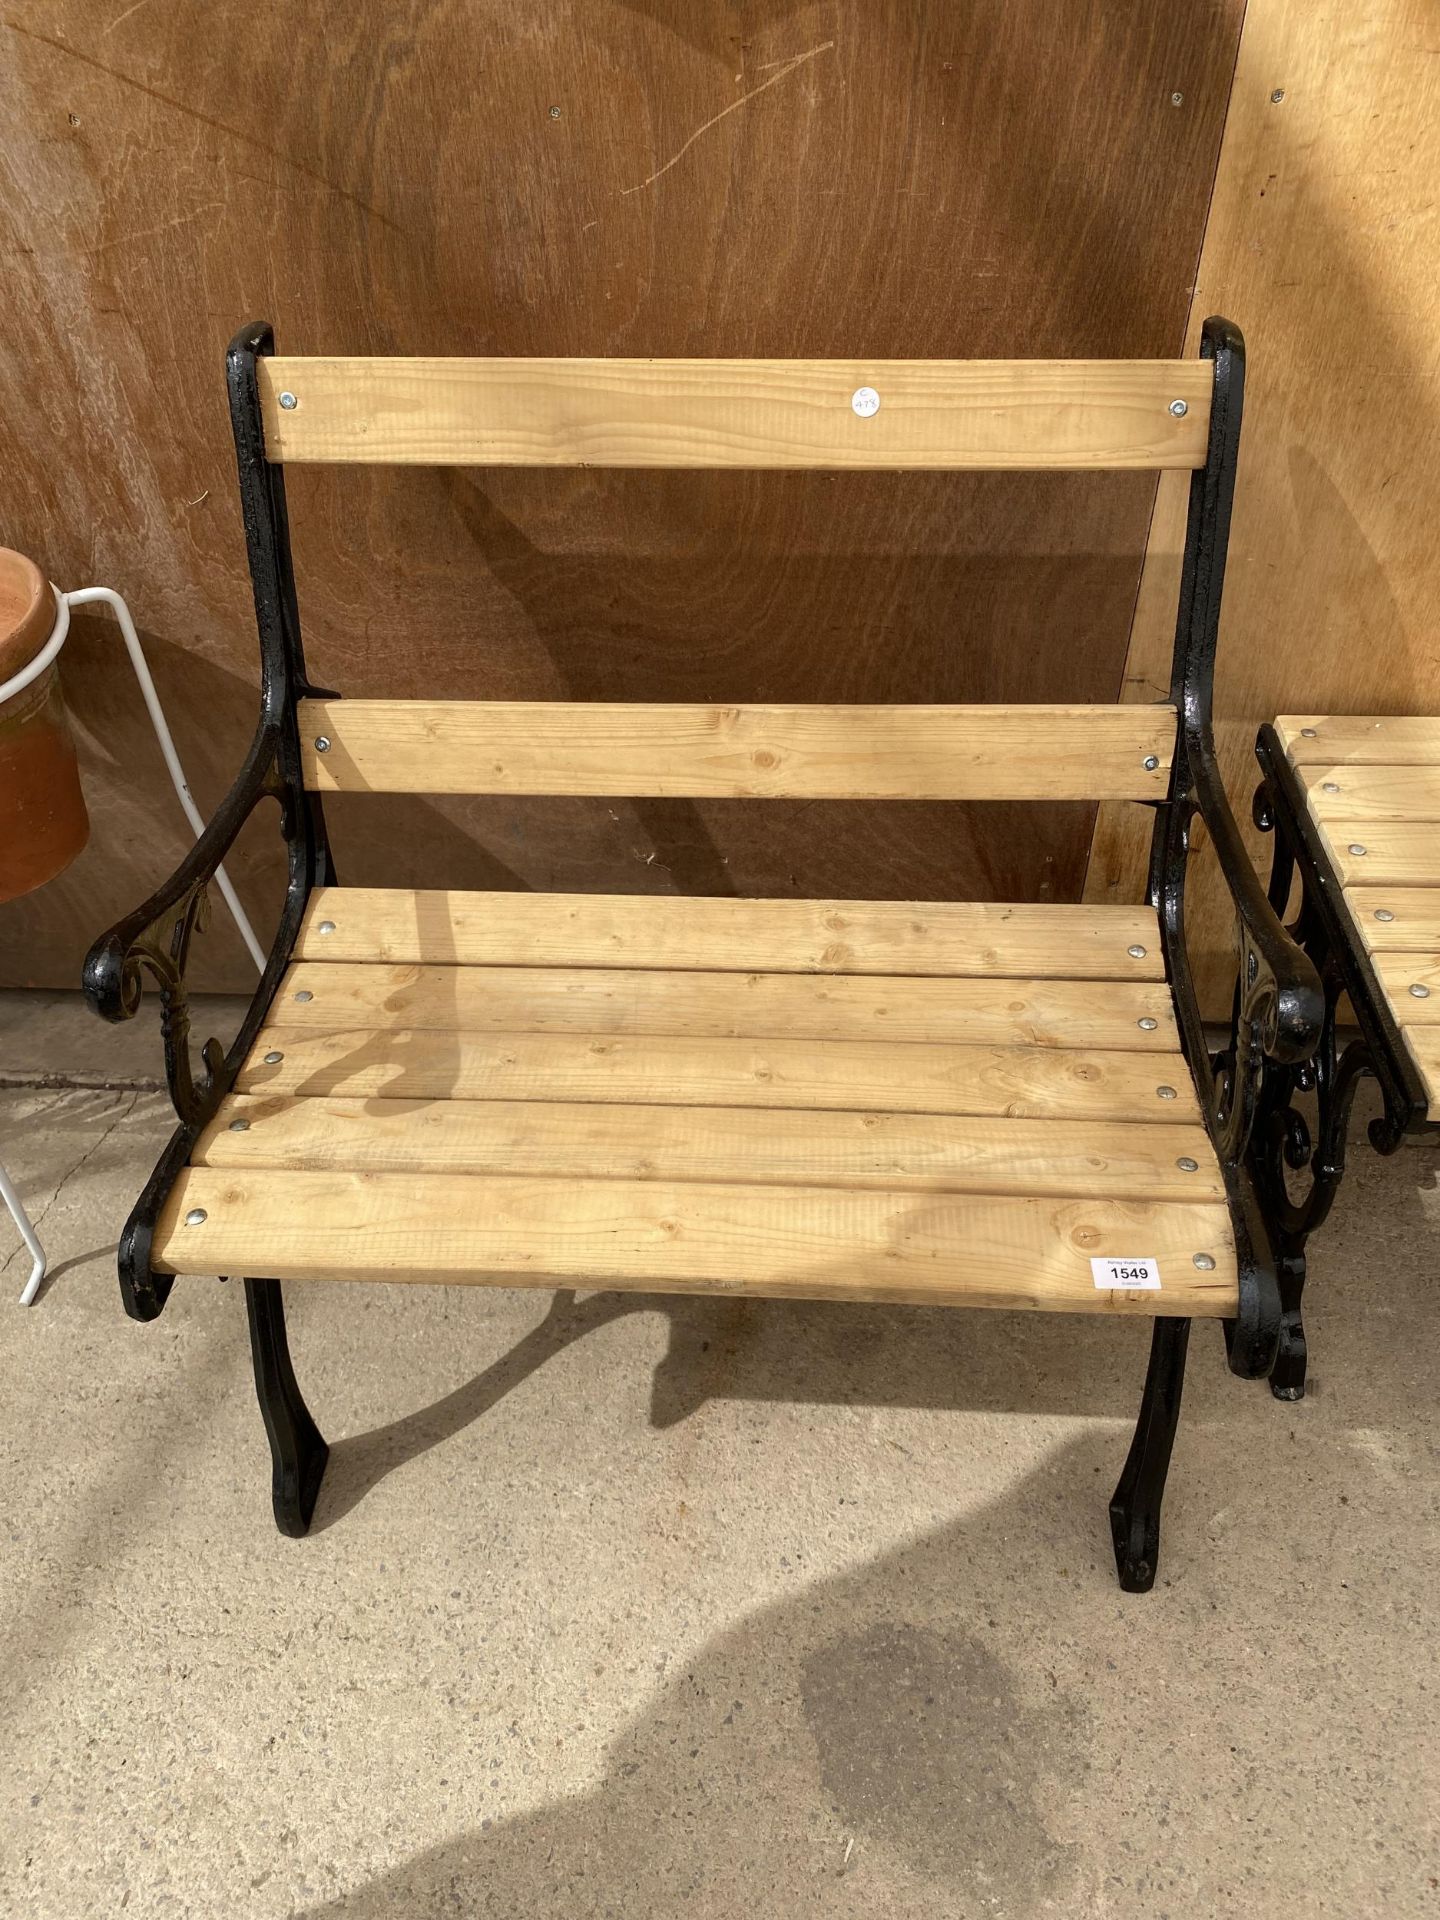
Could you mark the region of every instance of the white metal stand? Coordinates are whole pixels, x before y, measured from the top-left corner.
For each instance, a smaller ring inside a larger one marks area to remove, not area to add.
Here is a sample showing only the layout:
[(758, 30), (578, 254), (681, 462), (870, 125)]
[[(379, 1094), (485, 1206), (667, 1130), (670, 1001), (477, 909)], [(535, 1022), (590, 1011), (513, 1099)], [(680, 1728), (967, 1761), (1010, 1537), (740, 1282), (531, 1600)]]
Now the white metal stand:
[[(68, 636), (72, 606), (106, 605), (116, 618), (170, 777), (187, 819), (198, 838), (205, 824), (196, 806), (177, 753), (129, 609), (120, 594), (103, 587), (91, 587), (65, 594), (54, 588), (58, 614), (46, 645), (19, 673), (0, 684), (0, 706), (19, 693), (46, 671), (58, 656)], [(33, 1304), (46, 1271), (46, 1256), (12, 1184), (0, 1165), (0, 1195), (33, 1259), (32, 1271), (19, 1299), (24, 1307)], [(265, 956), (223, 866), (216, 869), (215, 880), (258, 971), (263, 972)]]

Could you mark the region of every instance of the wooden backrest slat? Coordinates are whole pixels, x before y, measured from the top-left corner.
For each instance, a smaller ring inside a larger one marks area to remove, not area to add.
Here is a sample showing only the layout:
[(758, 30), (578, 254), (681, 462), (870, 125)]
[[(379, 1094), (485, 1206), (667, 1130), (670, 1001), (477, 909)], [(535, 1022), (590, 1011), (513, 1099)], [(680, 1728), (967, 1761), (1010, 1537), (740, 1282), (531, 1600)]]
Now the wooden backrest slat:
[(1172, 706), (791, 706), (311, 699), (300, 703), (300, 722), (306, 785), (313, 790), (698, 798), (1159, 799), (1166, 793), (1177, 727)]
[[(443, 465), (850, 469), (1194, 469), (1204, 464), (1214, 374), (1208, 361), (835, 361), (276, 357), (258, 362), (267, 454), (272, 461)], [(855, 397), (864, 388), (879, 396), (878, 410), (856, 412)]]

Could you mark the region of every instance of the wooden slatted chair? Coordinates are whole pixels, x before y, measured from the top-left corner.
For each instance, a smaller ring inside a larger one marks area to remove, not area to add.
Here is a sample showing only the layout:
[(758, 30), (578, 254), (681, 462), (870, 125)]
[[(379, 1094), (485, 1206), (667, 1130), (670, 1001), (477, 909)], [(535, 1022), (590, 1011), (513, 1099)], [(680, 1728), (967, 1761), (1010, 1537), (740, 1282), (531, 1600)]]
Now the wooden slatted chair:
[[(133, 1014), (146, 968), (164, 993), (169, 1070), (181, 1124), (125, 1229), (119, 1265), (127, 1310), (153, 1318), (178, 1274), (243, 1275), (281, 1529), (306, 1530), (327, 1456), (288, 1359), (279, 1282), (330, 1278), (640, 1289), (1155, 1316), (1140, 1424), (1110, 1512), (1122, 1584), (1149, 1587), (1191, 1317), (1223, 1320), (1235, 1372), (1264, 1376), (1275, 1354), (1281, 1305), (1269, 1240), (1247, 1179), (1245, 1129), (1265, 1062), (1303, 1060), (1318, 1031), (1319, 984), (1266, 903), (1227, 809), (1212, 757), (1208, 702), (1241, 412), (1243, 342), (1217, 320), (1195, 362), (833, 363), (279, 359), (264, 325), (239, 335), (226, 363), (263, 662), (261, 726), (236, 786), (175, 878), (91, 951), (86, 990), (106, 1018)], [(669, 467), (1191, 469), (1191, 514), (1171, 699), (1153, 706), (689, 706), (348, 700), (315, 691), (304, 670), (281, 477), (286, 461)], [(1149, 899), (1134, 906), (705, 899), (379, 890), (337, 885), (324, 830), (323, 795), (350, 791), (655, 796), (1133, 800), (1156, 814)], [(244, 818), (264, 796), (279, 800), (291, 867), (286, 909), (257, 995), (235, 1045), (190, 1070), (183, 975), (206, 885)], [(1242, 969), (1230, 1045), (1211, 1060), (1185, 958), (1182, 898), (1190, 822), (1198, 812), (1218, 849), (1237, 905)]]
[(1315, 965), (1326, 995), (1322, 1032), (1313, 1058), (1301, 1069), (1271, 1072), (1253, 1135), (1267, 1150), (1252, 1155), (1256, 1184), (1272, 1233), (1282, 1290), (1282, 1336), (1270, 1385), (1281, 1398), (1300, 1399), (1306, 1390), (1307, 1346), (1301, 1311), (1307, 1241), (1327, 1218), (1343, 1177), (1352, 1105), (1362, 1076), (1372, 1075), (1383, 1106), (1366, 1131), (1380, 1153), (1392, 1154), (1409, 1135), (1433, 1137), (1440, 1128), (1440, 718), (1306, 714), (1280, 717), (1260, 729), (1255, 749), (1263, 780), (1253, 806), (1257, 825), (1275, 832), (1269, 897), (1284, 912), (1299, 881), (1294, 934)]

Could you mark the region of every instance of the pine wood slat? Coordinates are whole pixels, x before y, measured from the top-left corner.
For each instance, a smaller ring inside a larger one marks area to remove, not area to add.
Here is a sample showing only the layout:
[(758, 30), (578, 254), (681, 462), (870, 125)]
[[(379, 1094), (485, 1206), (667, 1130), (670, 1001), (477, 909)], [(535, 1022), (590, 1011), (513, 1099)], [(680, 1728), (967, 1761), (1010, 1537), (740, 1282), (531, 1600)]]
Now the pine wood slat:
[[(1199, 361), (843, 361), (473, 358), (360, 358), (276, 356), (258, 367), (268, 456), (271, 460), (519, 466), (814, 468), (1195, 468), (1203, 463), (1214, 376)], [(863, 415), (852, 403), (863, 388), (879, 394), (878, 409)], [(1179, 418), (1170, 411), (1176, 398), (1187, 402)], [(281, 392), (293, 395), (293, 407), (279, 406)]]
[(1411, 1025), (1402, 1028), (1402, 1036), (1423, 1082), (1427, 1096), (1427, 1113), (1430, 1118), (1440, 1117), (1440, 1030), (1433, 1026)]
[(1345, 888), (1344, 897), (1364, 945), (1371, 953), (1400, 952), (1440, 953), (1440, 888), (1366, 887)]
[(1347, 765), (1325, 762), (1296, 769), (1314, 817), (1328, 822), (1413, 821), (1440, 822), (1440, 762), (1434, 765), (1373, 766), (1366, 764)]
[(1429, 716), (1350, 716), (1293, 715), (1276, 718), (1275, 727), (1291, 761), (1297, 767), (1309, 767), (1330, 763), (1337, 765), (1395, 765), (1440, 764), (1440, 718)]
[[(923, 1045), (876, 1041), (815, 1041), (521, 1033), (498, 1036), (424, 1029), (360, 1030), (314, 1033), (274, 1026), (263, 1031), (235, 1083), (242, 1092), (380, 1097), (516, 1099), (683, 1105), (759, 1106), (1177, 1121), (1197, 1120), (1198, 1107), (1183, 1056), (1038, 1048)], [(1158, 1095), (1162, 1084), (1173, 1089), (1174, 1097)]]
[(735, 798), (1014, 799), (1160, 799), (1167, 789), (1175, 736), (1175, 710), (1169, 706), (734, 706), (652, 703), (320, 699), (301, 702), (299, 716), (305, 784), (313, 790), (524, 795)]
[(1440, 831), (1431, 823), (1328, 820), (1317, 818), (1316, 825), (1343, 885), (1370, 888), (1392, 884), (1399, 886), (1440, 886)]
[(1440, 955), (1432, 954), (1377, 954), (1374, 959), (1375, 972), (1388, 998), (1397, 1022), (1403, 1027), (1440, 1025)]
[(1169, 988), (1165, 983), (896, 978), (724, 972), (335, 964), (308, 962), (290, 968), (270, 1012), (272, 1026), (310, 1029), (412, 1027), (494, 1032), (521, 1031), (892, 1040), (902, 1042), (990, 1043), (1174, 1052), (1179, 1045)]
[(318, 890), (307, 909), (296, 948), (297, 960), (492, 965), (548, 965), (853, 974), (1164, 980), (1158, 918), (1149, 906), (703, 898), (664, 896), (327, 888)]
[(1224, 1182), (1203, 1126), (812, 1110), (682, 1107), (231, 1095), (196, 1144), (195, 1165), (303, 1170), (513, 1174), (978, 1192), (999, 1192), (1222, 1202)]
[[(156, 1269), (192, 1273), (260, 1273), (280, 1279), (337, 1278), (584, 1286), (1122, 1313), (1230, 1316), (1237, 1310), (1236, 1262), (1226, 1207), (985, 1195), (946, 1196), (726, 1184), (557, 1180), (409, 1173), (346, 1174), (191, 1168), (180, 1176), (155, 1231)], [(1158, 1259), (1161, 1291), (1128, 1293), (1095, 1287), (1090, 1261), (1100, 1256)], [(1194, 1267), (1197, 1252), (1216, 1262), (1207, 1272)]]

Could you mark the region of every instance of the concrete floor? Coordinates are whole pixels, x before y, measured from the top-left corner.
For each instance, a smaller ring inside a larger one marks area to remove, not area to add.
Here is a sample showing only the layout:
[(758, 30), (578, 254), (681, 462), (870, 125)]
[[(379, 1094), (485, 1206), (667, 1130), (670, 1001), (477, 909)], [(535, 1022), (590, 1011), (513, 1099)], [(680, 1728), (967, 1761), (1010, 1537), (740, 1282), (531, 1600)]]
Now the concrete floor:
[[(112, 1277), (115, 1234), (168, 1129), (153, 1032), (102, 1030), (61, 995), (0, 1001), (0, 1129), (4, 1158), (41, 1224), (55, 1272), (35, 1310), (0, 1304), (4, 1391), (0, 1433), (9, 1550), (0, 1573), (0, 1912), (8, 1915), (403, 1916), (1066, 1916), (1417, 1916), (1437, 1913), (1435, 1337), (1440, 1207), (1432, 1153), (1360, 1154), (1312, 1265), (1312, 1394), (1294, 1407), (1226, 1374), (1218, 1329), (1197, 1327), (1156, 1592), (1128, 1598), (1113, 1583), (1104, 1506), (1127, 1445), (1144, 1367), (1145, 1328), (1052, 1317), (430, 1289), (291, 1288), (298, 1373), (334, 1452), (314, 1533), (299, 1543), (274, 1532), (238, 1288), (183, 1282), (159, 1323), (125, 1321)], [(17, 1253), (0, 1283), (17, 1291), (26, 1263)]]

